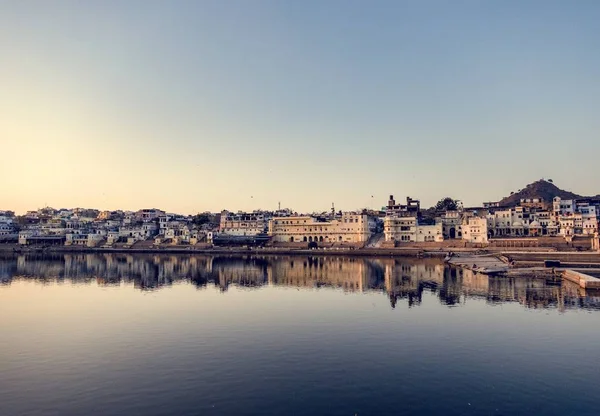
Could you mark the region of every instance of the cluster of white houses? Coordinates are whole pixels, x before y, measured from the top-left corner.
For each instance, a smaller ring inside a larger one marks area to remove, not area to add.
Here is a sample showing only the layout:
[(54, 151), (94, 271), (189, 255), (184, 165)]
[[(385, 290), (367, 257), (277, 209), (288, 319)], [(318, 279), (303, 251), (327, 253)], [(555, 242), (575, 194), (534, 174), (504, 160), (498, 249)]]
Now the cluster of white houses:
[(97, 247), (111, 247), (119, 242), (126, 246), (130, 246), (140, 241), (150, 241), (157, 244), (165, 242), (172, 244), (194, 244), (202, 240), (208, 231), (207, 228), (194, 224), (193, 217), (166, 213), (158, 209), (143, 209), (135, 212), (129, 211), (101, 211), (85, 209), (55, 209), (47, 207), (36, 211), (30, 211), (20, 218), (20, 224), (12, 213), (0, 212), (0, 242), (17, 242), (22, 245), (34, 244)]
[(340, 244), (364, 245), (371, 241), (382, 241), (388, 244), (399, 245), (406, 243), (437, 243), (452, 239), (462, 240), (469, 243), (486, 244), (492, 239), (550, 236), (560, 236), (569, 241), (578, 236), (597, 236), (600, 217), (600, 199), (566, 200), (556, 196), (551, 202), (540, 199), (524, 199), (515, 207), (503, 207), (496, 203), (485, 203), (479, 208), (462, 208), (436, 213), (435, 218), (423, 219), (418, 199), (407, 198), (406, 204), (398, 204), (391, 195), (386, 206), (376, 211), (337, 212), (332, 208), (330, 213), (303, 215), (288, 210), (244, 212), (223, 211), (219, 214), (208, 214), (210, 221), (197, 222), (194, 217), (167, 213), (157, 209), (145, 209), (134, 212), (69, 209), (56, 210), (49, 208), (29, 212), (17, 222), (14, 214), (0, 211), (0, 242), (12, 240), (24, 245), (37, 243), (97, 247), (117, 244), (132, 245), (140, 241), (148, 241), (155, 245), (229, 242), (234, 240), (245, 241), (258, 238), (275, 243), (312, 243), (317, 245)]
[(443, 225), (443, 234), (449, 238), (462, 238), (468, 241), (486, 243), (492, 238), (520, 237), (563, 236), (568, 242), (577, 236), (592, 236), (598, 233), (598, 226), (600, 218), (600, 200), (589, 198), (576, 200), (572, 199), (566, 200), (556, 197), (551, 201), (545, 201), (541, 199), (522, 199), (517, 207), (502, 207), (494, 203), (486, 203), (484, 209), (471, 209), (458, 212), (447, 212), (439, 218)]
[(472, 243), (487, 244), (491, 238), (507, 238), (553, 236), (563, 236), (568, 242), (575, 236), (592, 236), (598, 233), (598, 225), (600, 218), (600, 199), (562, 200), (559, 196), (548, 202), (538, 199), (522, 199), (517, 207), (502, 207), (497, 203), (487, 203), (477, 208), (463, 208), (437, 213), (435, 219), (423, 220), (419, 201), (409, 197), (405, 204), (397, 204), (391, 194), (388, 203), (381, 211), (341, 212), (324, 215), (297, 215), (287, 211), (275, 213), (272, 217), (263, 214), (233, 213), (223, 212), (221, 218), (220, 233), (247, 236), (260, 233), (268, 234), (273, 242), (280, 243), (314, 242), (321, 243), (366, 243), (382, 225), (384, 242), (403, 243), (439, 242), (450, 239), (457, 239)]

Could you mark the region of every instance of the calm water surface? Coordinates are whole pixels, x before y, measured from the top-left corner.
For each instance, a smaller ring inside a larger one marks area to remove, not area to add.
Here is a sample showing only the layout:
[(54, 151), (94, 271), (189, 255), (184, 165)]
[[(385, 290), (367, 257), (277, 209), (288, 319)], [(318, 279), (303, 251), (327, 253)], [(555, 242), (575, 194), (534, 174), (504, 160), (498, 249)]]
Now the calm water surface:
[(399, 415), (600, 415), (600, 296), (559, 281), (540, 279), (489, 278), (447, 268), (432, 260), (295, 257), (112, 255), (0, 256), (0, 415)]

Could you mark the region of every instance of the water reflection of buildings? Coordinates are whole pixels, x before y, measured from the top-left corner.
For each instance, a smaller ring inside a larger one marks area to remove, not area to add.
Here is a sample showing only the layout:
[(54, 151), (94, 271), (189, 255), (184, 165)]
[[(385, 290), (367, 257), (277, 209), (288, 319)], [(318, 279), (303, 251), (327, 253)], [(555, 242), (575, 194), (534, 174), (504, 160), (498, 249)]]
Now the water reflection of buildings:
[(305, 256), (246, 256), (242, 255), (212, 256), (154, 254), (112, 254), (78, 254), (52, 255), (32, 254), (0, 257), (0, 283), (8, 284), (14, 279), (32, 279), (42, 283), (65, 281), (76, 283), (96, 283), (103, 286), (126, 283), (142, 290), (158, 289), (178, 281), (188, 282), (199, 288), (214, 286), (226, 291), (231, 286), (254, 288), (264, 286), (308, 288), (334, 288), (349, 292), (380, 292), (388, 294), (392, 308), (404, 299), (409, 307), (422, 304), (424, 292), (434, 294), (442, 304), (450, 306), (463, 303), (470, 298), (478, 298), (490, 303), (518, 302), (529, 308), (556, 308), (560, 310), (579, 308), (600, 309), (600, 293), (586, 292), (574, 285), (549, 279), (513, 278), (490, 278), (469, 271), (449, 268), (435, 259), (378, 258)]
[(316, 288), (327, 287), (336, 288), (351, 292), (358, 292), (381, 288), (381, 274), (373, 260), (349, 257), (331, 257), (311, 256), (303, 257), (287, 256), (285, 257), (276, 257), (271, 263), (269, 269), (269, 283), (273, 285), (309, 288)]

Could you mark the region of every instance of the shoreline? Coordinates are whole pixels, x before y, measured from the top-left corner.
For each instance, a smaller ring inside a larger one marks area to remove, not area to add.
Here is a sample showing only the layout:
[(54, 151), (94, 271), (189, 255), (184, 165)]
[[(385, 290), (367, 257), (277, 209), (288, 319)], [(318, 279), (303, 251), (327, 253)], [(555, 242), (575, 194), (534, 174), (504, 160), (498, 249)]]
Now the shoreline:
[(0, 253), (29, 254), (92, 254), (96, 253), (135, 254), (184, 254), (221, 255), (225, 254), (242, 255), (294, 255), (335, 256), (342, 255), (346, 256), (367, 257), (395, 256), (404, 257), (444, 257), (449, 250), (425, 250), (418, 248), (405, 248), (383, 249), (379, 248), (357, 249), (312, 249), (290, 248), (256, 248), (246, 249), (234, 247), (228, 248), (192, 248), (188, 247), (158, 248), (120, 248), (76, 247), (60, 246), (43, 248), (34, 246), (24, 247), (13, 245), (0, 245)]
[(243, 249), (238, 247), (220, 248), (167, 247), (163, 248), (110, 248), (59, 246), (42, 247), (30, 246), (25, 247), (11, 244), (0, 244), (0, 253), (5, 254), (101, 254), (109, 253), (122, 254), (173, 254), (204, 255), (292, 255), (374, 257), (445, 257), (448, 252), (498, 255), (499, 256), (508, 256), (518, 262), (542, 262), (549, 259), (554, 259), (564, 261), (600, 262), (600, 252), (559, 252), (549, 248), (545, 249), (516, 251), (512, 250), (501, 250), (494, 248), (455, 248), (443, 247), (437, 248), (429, 247), (425, 248), (413, 247), (379, 248), (346, 248), (330, 249), (276, 248), (272, 247)]

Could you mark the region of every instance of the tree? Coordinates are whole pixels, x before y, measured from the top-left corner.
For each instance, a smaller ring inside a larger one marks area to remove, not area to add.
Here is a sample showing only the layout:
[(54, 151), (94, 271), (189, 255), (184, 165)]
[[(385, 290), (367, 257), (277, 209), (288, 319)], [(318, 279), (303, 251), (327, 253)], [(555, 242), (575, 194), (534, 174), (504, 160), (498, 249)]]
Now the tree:
[(24, 216), (17, 216), (15, 219), (16, 224), (20, 225), (18, 226), (23, 226), (29, 223), (26, 217)]
[(194, 216), (193, 223), (196, 225), (200, 226), (211, 222), (211, 218), (210, 214), (206, 213), (201, 213), (203, 214), (198, 214)]
[(438, 202), (435, 206), (435, 210), (438, 211), (448, 211), (457, 210), (458, 206), (458, 200), (455, 200), (449, 197), (445, 197), (439, 201)]

